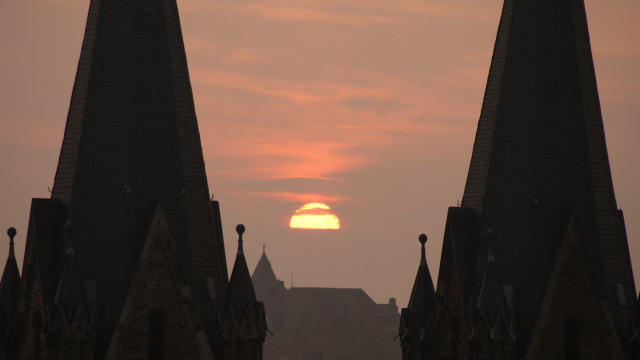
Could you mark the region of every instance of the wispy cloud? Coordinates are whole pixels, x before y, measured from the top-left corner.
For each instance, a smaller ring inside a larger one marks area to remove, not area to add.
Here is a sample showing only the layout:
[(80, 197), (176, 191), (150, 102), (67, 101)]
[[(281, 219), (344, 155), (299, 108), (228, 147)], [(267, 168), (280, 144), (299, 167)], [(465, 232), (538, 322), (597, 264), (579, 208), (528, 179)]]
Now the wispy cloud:
[(347, 201), (347, 197), (336, 195), (326, 195), (314, 193), (297, 193), (282, 191), (284, 192), (267, 192), (252, 191), (248, 192), (244, 192), (241, 196), (250, 197), (258, 197), (270, 199), (275, 199), (280, 201), (296, 203), (312, 203), (316, 202), (325, 203), (335, 203)]
[(247, 6), (247, 8), (265, 17), (274, 19), (305, 22), (319, 22), (336, 23), (357, 26), (363, 26), (369, 23), (375, 22), (379, 23), (392, 22), (401, 22), (402, 20), (388, 16), (355, 14), (349, 14), (337, 12), (333, 12), (315, 8), (295, 6), (279, 4), (256, 3)]
[(332, 178), (334, 174), (359, 168), (368, 162), (367, 158), (345, 154), (343, 150), (349, 147), (349, 144), (324, 142), (289, 141), (281, 143), (270, 139), (262, 142), (251, 139), (236, 147), (221, 146), (209, 147), (210, 151), (220, 156), (227, 156), (227, 159), (234, 159), (226, 167), (214, 170), (214, 172), (229, 178), (249, 180), (261, 180), (299, 178), (314, 178), (321, 179)]

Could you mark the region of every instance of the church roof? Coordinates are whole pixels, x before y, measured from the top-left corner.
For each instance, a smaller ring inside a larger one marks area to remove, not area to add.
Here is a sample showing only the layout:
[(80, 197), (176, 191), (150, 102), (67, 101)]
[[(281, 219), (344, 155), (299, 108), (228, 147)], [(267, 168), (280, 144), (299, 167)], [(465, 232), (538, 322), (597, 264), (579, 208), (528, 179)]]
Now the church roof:
[[(622, 284), (630, 304), (635, 290), (621, 214), (617, 210), (609, 165), (583, 0), (562, 1), (546, 0), (506, 0), (503, 8), (462, 203), (462, 207), (473, 209), (480, 220), (473, 225), (473, 233), (477, 243), (473, 288), (477, 288), (483, 277), (488, 244), (485, 234), (489, 228), (496, 231), (495, 255), (499, 258), (503, 283), (514, 287), (514, 303), (516, 322), (526, 338), (532, 329), (559, 246), (554, 233), (559, 225), (563, 207), (574, 207), (596, 262), (598, 274), (605, 284)], [(619, 332), (627, 328), (629, 309), (612, 305), (612, 316)], [(605, 291), (607, 303), (614, 304), (616, 294), (612, 291)]]
[(375, 305), (375, 303), (367, 293), (363, 289), (357, 288), (334, 288), (312, 287), (291, 287), (289, 290), (293, 297), (301, 303), (311, 303), (315, 300), (320, 300), (327, 303), (341, 304), (346, 303)]
[(266, 255), (265, 248), (263, 245), (263, 252), (261, 257), (258, 262), (251, 278), (254, 283), (267, 284), (274, 284), (278, 281), (276, 276), (272, 268), (271, 264)]
[[(156, 199), (160, 199), (190, 284), (197, 285), (212, 280), (219, 295), (223, 295), (227, 282), (223, 240), (212, 207), (206, 175), (176, 0), (152, 2), (137, 0), (91, 1), (91, 3), (56, 175), (51, 198), (60, 200), (66, 207), (67, 219), (76, 223), (74, 244), (78, 269), (85, 281), (96, 282), (103, 309), (110, 309), (101, 323), (107, 327), (101, 331), (107, 340), (122, 307), (145, 233), (149, 204)], [(205, 286), (192, 286), (194, 298), (204, 322), (213, 323), (210, 300)]]

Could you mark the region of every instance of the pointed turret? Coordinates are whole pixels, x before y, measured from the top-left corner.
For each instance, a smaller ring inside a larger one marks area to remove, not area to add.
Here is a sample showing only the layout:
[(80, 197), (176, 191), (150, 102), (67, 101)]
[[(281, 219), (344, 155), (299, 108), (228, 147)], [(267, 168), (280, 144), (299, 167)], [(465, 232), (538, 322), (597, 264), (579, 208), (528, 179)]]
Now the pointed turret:
[(410, 298), (407, 308), (401, 309), (401, 315), (399, 335), (403, 350), (403, 359), (412, 359), (419, 354), (423, 355), (426, 354), (429, 336), (430, 318), (434, 307), (435, 299), (435, 292), (433, 282), (427, 265), (425, 245), (428, 237), (424, 234), (419, 235), (419, 241), (421, 245), (421, 258), (420, 263)]
[(15, 228), (11, 227), (6, 231), (10, 239), (9, 253), (0, 284), (0, 314), (2, 317), (3, 335), (6, 336), (9, 332), (15, 316), (18, 303), (21, 279), (14, 251), (14, 239), (17, 232)]
[(263, 251), (262, 255), (257, 264), (251, 277), (254, 285), (259, 284), (271, 285), (276, 284), (278, 280), (270, 262), (266, 255), (265, 245), (263, 245)]
[(235, 227), (239, 237), (237, 254), (225, 297), (225, 307), (223, 311), (221, 335), (224, 346), (223, 358), (231, 360), (246, 360), (261, 359), (264, 341), (267, 329), (265, 309), (262, 302), (257, 301), (253, 285), (244, 254), (242, 237), (245, 230), (244, 225), (240, 224)]
[(232, 307), (237, 316), (243, 315), (246, 310), (248, 305), (256, 302), (257, 301), (251, 278), (244, 254), (243, 247), (243, 240), (242, 236), (245, 230), (244, 225), (240, 224), (235, 228), (239, 236), (237, 254), (226, 294), (225, 303)]
[(428, 267), (426, 259), (425, 244), (427, 240), (427, 236), (424, 234), (419, 235), (419, 241), (421, 244), (421, 259), (407, 309), (415, 311), (420, 321), (421, 327), (424, 327), (432, 309), (435, 299), (435, 292), (434, 287)]

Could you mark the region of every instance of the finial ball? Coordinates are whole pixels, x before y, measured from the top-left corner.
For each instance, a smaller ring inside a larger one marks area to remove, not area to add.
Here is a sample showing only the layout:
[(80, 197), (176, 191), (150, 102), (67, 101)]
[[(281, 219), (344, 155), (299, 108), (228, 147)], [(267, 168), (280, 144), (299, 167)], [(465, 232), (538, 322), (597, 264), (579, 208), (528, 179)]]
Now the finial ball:
[(236, 232), (241, 236), (245, 231), (245, 226), (242, 224), (238, 224), (236, 227)]
[(420, 236), (419, 234), (419, 241), (423, 246), (427, 241), (427, 236), (425, 234), (421, 234)]
[(7, 233), (10, 238), (13, 239), (17, 233), (16, 229), (14, 227), (10, 227), (9, 229), (8, 227)]
[(73, 230), (75, 226), (74, 222), (70, 221), (67, 221), (65, 224), (65, 230), (67, 231), (71, 231)]

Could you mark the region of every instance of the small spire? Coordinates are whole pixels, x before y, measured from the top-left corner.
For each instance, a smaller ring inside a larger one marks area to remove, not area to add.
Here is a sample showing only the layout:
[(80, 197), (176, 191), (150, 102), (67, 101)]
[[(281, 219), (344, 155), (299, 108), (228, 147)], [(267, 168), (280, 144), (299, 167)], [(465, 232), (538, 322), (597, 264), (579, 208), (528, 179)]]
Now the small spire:
[(66, 251), (66, 255), (74, 255), (74, 250), (72, 238), (72, 232), (75, 226), (74, 222), (68, 220), (65, 224), (65, 233)]
[(426, 326), (426, 322), (432, 311), (435, 298), (435, 291), (430, 273), (427, 265), (425, 245), (428, 239), (425, 234), (420, 234), (418, 239), (421, 244), (421, 259), (416, 276), (407, 308), (416, 313), (418, 317), (420, 326), (423, 330)]
[(238, 241), (238, 255), (243, 255), (243, 240), (242, 236), (245, 231), (245, 226), (242, 224), (238, 224), (236, 227), (236, 232), (237, 232), (239, 236)]
[(262, 246), (263, 250), (263, 254), (266, 254), (266, 249), (265, 251), (266, 245), (266, 244), (264, 241)]
[(9, 257), (11, 258), (15, 258), (14, 249), (14, 238), (17, 233), (16, 229), (14, 227), (10, 227), (7, 231), (7, 233), (10, 238), (10, 244)]
[(425, 243), (426, 244), (428, 238), (427, 237), (425, 234), (420, 234), (419, 237), (419, 241), (421, 244), (421, 264), (426, 264)]

